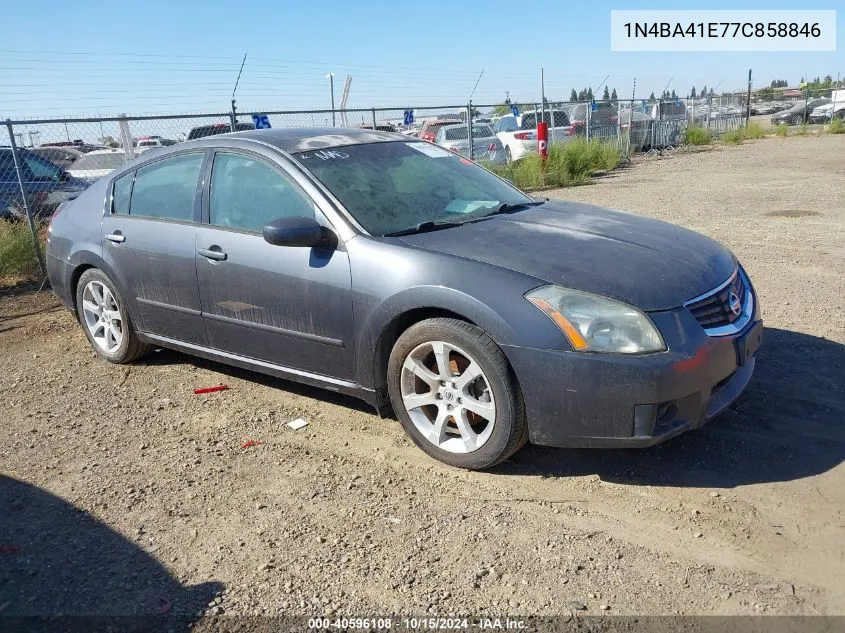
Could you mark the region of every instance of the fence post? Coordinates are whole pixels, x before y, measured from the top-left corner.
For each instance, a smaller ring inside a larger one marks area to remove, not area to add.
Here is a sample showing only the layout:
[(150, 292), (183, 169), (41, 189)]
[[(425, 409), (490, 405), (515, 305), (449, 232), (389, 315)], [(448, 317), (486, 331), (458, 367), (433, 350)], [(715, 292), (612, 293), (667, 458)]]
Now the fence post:
[(43, 260), (32, 210), (27, 199), (27, 196), (23, 171), (11, 120), (7, 118), (6, 125), (10, 140), (14, 164), (23, 203), (24, 210), (26, 214), (32, 237), (35, 254), (42, 274), (46, 274), (45, 264)]
[(230, 126), (230, 131), (233, 132), (237, 131), (236, 105), (235, 99), (232, 99), (231, 104)]
[(467, 122), (468, 130), (469, 152), (469, 156), (470, 160), (474, 160), (474, 142), (473, 137), (472, 114), (472, 104), (470, 100), (467, 106)]
[(622, 121), (621, 117), (622, 115), (621, 102), (617, 101), (617, 147), (621, 152), (622, 136)]
[(372, 107), (372, 119), (373, 131), (376, 131), (376, 112), (375, 107)]
[(118, 122), (120, 131), (121, 141), (124, 151), (125, 157), (127, 161), (132, 159), (135, 157), (134, 152), (134, 147), (128, 121), (125, 119), (126, 115), (122, 113), (120, 116), (122, 120)]
[(588, 142), (590, 139), (590, 130), (591, 118), (592, 102), (586, 103), (586, 114), (585, 118), (586, 124), (586, 138)]

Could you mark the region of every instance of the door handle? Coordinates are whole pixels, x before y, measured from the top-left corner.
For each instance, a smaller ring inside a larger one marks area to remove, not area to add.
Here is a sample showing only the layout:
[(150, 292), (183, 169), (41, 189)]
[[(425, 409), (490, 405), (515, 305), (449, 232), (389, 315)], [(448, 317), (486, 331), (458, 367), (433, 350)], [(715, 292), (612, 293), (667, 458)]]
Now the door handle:
[(119, 230), (114, 233), (108, 234), (105, 235), (105, 239), (114, 243), (121, 243), (125, 242), (125, 237)]
[(227, 254), (221, 250), (219, 246), (213, 246), (208, 249), (198, 249), (197, 252), (200, 255), (208, 259), (218, 261), (225, 261), (227, 258)]

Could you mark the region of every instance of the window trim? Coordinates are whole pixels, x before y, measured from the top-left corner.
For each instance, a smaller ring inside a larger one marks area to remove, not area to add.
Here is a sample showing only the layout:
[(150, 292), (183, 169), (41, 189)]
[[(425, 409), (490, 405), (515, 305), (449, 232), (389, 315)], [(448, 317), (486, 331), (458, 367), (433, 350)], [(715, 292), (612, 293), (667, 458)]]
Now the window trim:
[(249, 235), (262, 236), (262, 232), (258, 231), (214, 224), (210, 221), (210, 206), (212, 191), (212, 178), (215, 160), (218, 154), (231, 154), (251, 159), (264, 164), (279, 175), (289, 181), (303, 198), (311, 202), (315, 208), (315, 221), (338, 234), (317, 200), (311, 195), (297, 182), (295, 177), (286, 169), (268, 157), (258, 152), (239, 148), (218, 147), (209, 152), (210, 156), (205, 167), (204, 176), (205, 185), (203, 189), (201, 215), (201, 226), (207, 228)]
[[(201, 224), (201, 197), (204, 184), (204, 177), (211, 152), (206, 148), (192, 148), (170, 154), (164, 155), (135, 166), (128, 170), (114, 175), (108, 185), (108, 193), (104, 210), (104, 216), (111, 217), (182, 224)], [(192, 214), (191, 219), (177, 219), (161, 217), (140, 215), (132, 215), (131, 202), (138, 171), (160, 162), (184, 156), (190, 154), (201, 154), (203, 158), (200, 167), (194, 194)], [(132, 185), (130, 189), (130, 208), (127, 214), (114, 213), (114, 188), (116, 181), (131, 174), (132, 178)]]

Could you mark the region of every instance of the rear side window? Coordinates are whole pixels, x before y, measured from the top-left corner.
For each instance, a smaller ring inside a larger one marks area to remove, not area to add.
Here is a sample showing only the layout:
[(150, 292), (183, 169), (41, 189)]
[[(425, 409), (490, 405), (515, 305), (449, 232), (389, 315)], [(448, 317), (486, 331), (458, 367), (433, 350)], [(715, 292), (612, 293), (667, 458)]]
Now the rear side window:
[(112, 213), (117, 214), (129, 214), (130, 204), (130, 198), (133, 180), (135, 174), (132, 172), (116, 180), (113, 186), (112, 203)]
[(183, 155), (159, 161), (137, 170), (134, 186), (131, 191), (130, 215), (183, 221), (193, 220), (194, 210), (194, 201), (200, 172), (204, 157), (201, 153)]

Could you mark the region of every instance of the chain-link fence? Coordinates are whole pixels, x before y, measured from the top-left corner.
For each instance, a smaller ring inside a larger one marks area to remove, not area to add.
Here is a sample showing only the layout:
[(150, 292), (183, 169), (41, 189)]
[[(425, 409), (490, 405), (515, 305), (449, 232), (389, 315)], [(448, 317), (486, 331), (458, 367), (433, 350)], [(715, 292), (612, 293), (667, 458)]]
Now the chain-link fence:
[(781, 92), (776, 99), (754, 97), (749, 105), (745, 93), (692, 98), (574, 102), (543, 100), (534, 102), (355, 109), (219, 113), (53, 119), (8, 119), (0, 130), (0, 219), (28, 222), (34, 237), (39, 222), (48, 219), (57, 207), (87, 185), (151, 149), (231, 131), (265, 127), (355, 127), (392, 131), (436, 143), (472, 159), (505, 162), (538, 152), (537, 129), (540, 119), (548, 123), (550, 147), (578, 138), (615, 144), (623, 156), (670, 148), (683, 144), (689, 126), (707, 128), (714, 138), (741, 128), (749, 116), (790, 124), (820, 121), (845, 114), (845, 90), (803, 91), (795, 93)]

